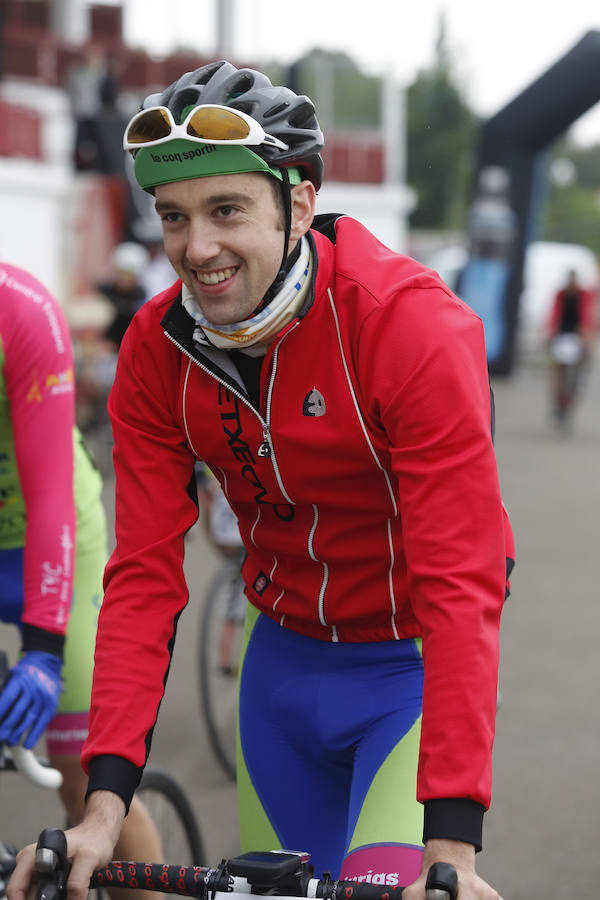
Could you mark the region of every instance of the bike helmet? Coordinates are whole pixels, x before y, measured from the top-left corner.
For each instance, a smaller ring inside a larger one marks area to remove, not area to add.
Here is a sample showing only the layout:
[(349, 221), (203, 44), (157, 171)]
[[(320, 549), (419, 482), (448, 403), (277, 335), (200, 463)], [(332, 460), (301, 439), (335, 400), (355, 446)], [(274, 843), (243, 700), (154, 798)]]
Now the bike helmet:
[[(129, 123), (124, 144), (132, 153), (136, 178), (141, 187), (152, 193), (157, 185), (199, 177), (250, 172), (263, 172), (276, 178), (281, 184), (285, 215), (285, 234), (282, 263), (276, 278), (264, 297), (260, 308), (271, 300), (282, 284), (300, 248), (288, 256), (291, 223), (291, 185), (306, 179), (318, 190), (322, 182), (324, 137), (316, 118), (314, 106), (310, 99), (283, 86), (274, 86), (266, 75), (249, 68), (238, 69), (226, 60), (220, 60), (186, 73), (162, 92), (149, 95), (143, 102), (140, 112), (158, 107), (165, 107), (165, 134), (148, 146), (142, 142), (137, 146), (128, 140), (128, 133), (136, 117)], [(231, 107), (258, 124), (263, 140), (210, 143), (209, 139), (179, 134), (178, 129), (196, 107)]]
[(226, 174), (214, 171), (216, 160), (229, 172), (265, 171), (281, 180), (281, 169), (298, 169), (302, 178), (310, 180), (318, 191), (322, 183), (323, 163), (320, 153), (324, 144), (324, 138), (316, 117), (313, 103), (308, 97), (296, 94), (287, 87), (273, 85), (266, 75), (249, 68), (238, 69), (227, 61), (221, 60), (186, 73), (162, 92), (150, 95), (143, 101), (141, 110), (162, 106), (169, 110), (176, 124), (180, 124), (191, 109), (197, 106), (213, 105), (230, 107), (248, 115), (260, 125), (268, 135), (287, 145), (287, 149), (265, 143), (249, 146), (217, 147), (217, 152), (198, 153), (190, 158), (192, 151), (188, 143), (188, 156), (183, 161), (170, 159), (167, 148), (176, 150), (170, 156), (181, 155), (179, 141), (183, 144), (184, 138), (162, 145), (160, 153), (150, 147), (133, 150), (136, 176), (142, 187), (148, 190), (160, 183), (213, 174)]

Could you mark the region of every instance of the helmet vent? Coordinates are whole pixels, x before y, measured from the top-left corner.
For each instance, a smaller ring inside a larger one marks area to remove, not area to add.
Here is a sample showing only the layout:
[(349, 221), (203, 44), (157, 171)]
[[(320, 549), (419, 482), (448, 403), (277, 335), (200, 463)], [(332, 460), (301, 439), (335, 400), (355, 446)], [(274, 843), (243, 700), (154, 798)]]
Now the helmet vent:
[(229, 105), (242, 112), (248, 115), (252, 116), (254, 112), (254, 103), (240, 101)]
[(273, 117), (278, 115), (290, 106), (289, 102), (283, 101), (278, 104), (274, 105), (264, 112), (264, 117), (265, 119)]
[(198, 105), (199, 101), (198, 90), (196, 86), (191, 86), (178, 92), (177, 96), (173, 99), (169, 105), (176, 121), (180, 123), (183, 111), (190, 107)]
[(203, 73), (201, 69), (195, 71), (198, 73), (202, 73), (195, 81), (194, 83), (200, 85), (206, 84), (211, 80), (213, 76), (226, 62), (223, 60), (210, 65), (205, 66)]
[(293, 114), (289, 120), (291, 126), (295, 128), (302, 128), (313, 129), (318, 126), (317, 124), (313, 106), (309, 103), (304, 103), (295, 109)]
[(254, 77), (249, 73), (244, 73), (236, 80), (229, 93), (229, 99), (235, 99), (251, 90), (254, 84)]

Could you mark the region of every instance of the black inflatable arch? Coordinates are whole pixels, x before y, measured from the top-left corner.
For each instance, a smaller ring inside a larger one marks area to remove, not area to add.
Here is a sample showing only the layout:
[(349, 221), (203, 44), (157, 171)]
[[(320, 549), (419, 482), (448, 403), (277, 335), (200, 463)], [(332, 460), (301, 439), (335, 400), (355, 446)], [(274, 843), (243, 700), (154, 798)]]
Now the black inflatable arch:
[[(488, 167), (502, 167), (510, 174), (509, 201), (515, 216), (515, 235), (510, 256), (510, 270), (503, 299), (504, 333), (501, 345), (488, 361), (491, 373), (508, 375), (514, 367), (518, 307), (523, 281), (523, 264), (531, 215), (535, 164), (541, 152), (572, 125), (578, 118), (600, 100), (600, 31), (590, 31), (564, 56), (513, 100), (485, 123), (481, 130), (477, 164), (478, 173)], [(472, 297), (467, 300), (480, 313)]]

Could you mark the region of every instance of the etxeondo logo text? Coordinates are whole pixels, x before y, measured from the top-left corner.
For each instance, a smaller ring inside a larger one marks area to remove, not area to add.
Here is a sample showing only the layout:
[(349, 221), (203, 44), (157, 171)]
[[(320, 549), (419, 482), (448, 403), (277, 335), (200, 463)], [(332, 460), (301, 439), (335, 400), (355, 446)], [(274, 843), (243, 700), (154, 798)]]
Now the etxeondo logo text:
[(240, 473), (242, 477), (254, 490), (254, 501), (258, 504), (270, 507), (275, 515), (281, 521), (286, 522), (293, 521), (295, 512), (292, 504), (282, 503), (271, 503), (268, 498), (267, 489), (261, 481), (256, 468), (254, 456), (243, 435), (243, 426), (239, 403), (236, 396), (219, 383), (218, 388), (218, 401), (221, 408), (220, 416), (224, 433), (231, 452), (240, 465)]

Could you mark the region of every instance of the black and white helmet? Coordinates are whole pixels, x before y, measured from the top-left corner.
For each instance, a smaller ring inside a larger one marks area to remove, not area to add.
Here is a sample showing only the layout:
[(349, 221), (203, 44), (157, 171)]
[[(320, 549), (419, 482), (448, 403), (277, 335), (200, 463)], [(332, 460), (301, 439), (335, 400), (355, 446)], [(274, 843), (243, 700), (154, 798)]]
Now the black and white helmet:
[(194, 106), (212, 104), (232, 107), (254, 118), (266, 132), (287, 144), (289, 149), (285, 150), (265, 144), (252, 147), (253, 151), (272, 167), (281, 168), (297, 167), (303, 177), (312, 182), (316, 190), (320, 188), (323, 176), (323, 163), (321, 152), (324, 145), (324, 138), (316, 117), (313, 102), (306, 96), (296, 94), (286, 86), (274, 86), (266, 75), (249, 68), (238, 69), (226, 60), (220, 60), (186, 73), (162, 92), (150, 95), (143, 102), (142, 109), (157, 106), (167, 106), (177, 123), (181, 122), (185, 111)]

